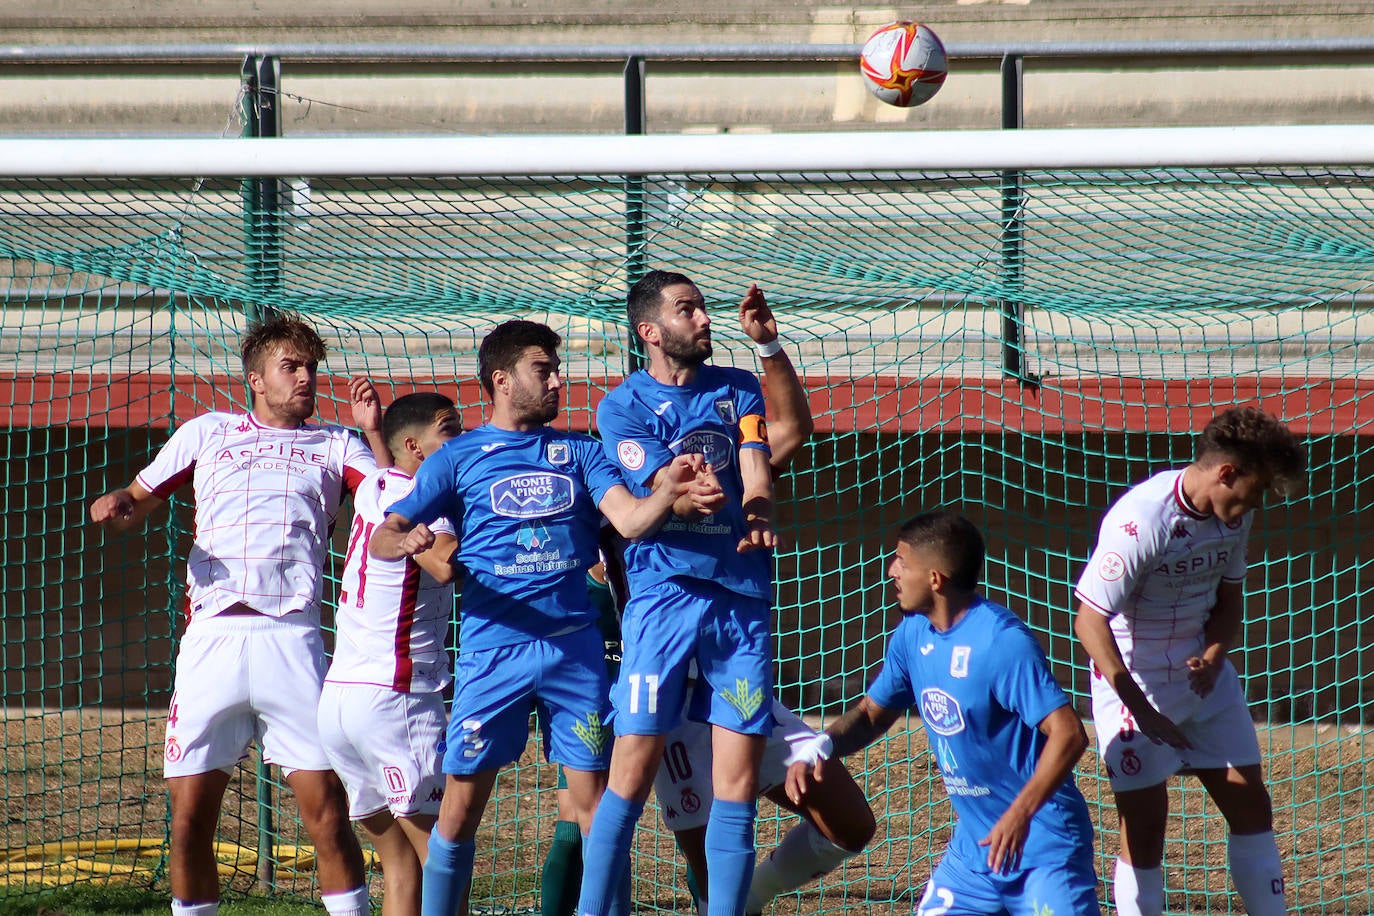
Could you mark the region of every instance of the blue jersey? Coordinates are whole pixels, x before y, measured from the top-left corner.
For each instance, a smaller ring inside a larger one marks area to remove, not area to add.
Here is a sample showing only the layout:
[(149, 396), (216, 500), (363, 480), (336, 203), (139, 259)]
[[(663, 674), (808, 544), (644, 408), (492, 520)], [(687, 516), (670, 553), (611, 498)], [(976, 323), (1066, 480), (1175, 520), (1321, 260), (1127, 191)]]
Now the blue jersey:
[(453, 559), (464, 569), (461, 604), (460, 651), (515, 645), (568, 632), (597, 622), (587, 594), (585, 572), (597, 559), (597, 541), (600, 524), (599, 504), (610, 489), (625, 482), (592, 437), (547, 428), (521, 433), (485, 425), (450, 440), (418, 467), (412, 492), (388, 509), (413, 522), (428, 523), (441, 516), (452, 520), (460, 542)]
[(679, 454), (700, 453), (712, 464), (727, 498), (725, 508), (711, 516), (688, 519), (671, 516), (655, 534), (629, 543), (626, 550), (627, 575), (633, 590), (637, 581), (652, 582), (677, 577), (709, 580), (740, 594), (771, 601), (771, 554), (765, 549), (738, 554), (737, 545), (747, 532), (742, 505), (743, 488), (738, 457), (740, 447), (767, 449), (765, 443), (741, 443), (740, 417), (765, 415), (762, 391), (756, 376), (743, 370), (702, 365), (691, 384), (678, 386), (659, 383), (645, 370), (636, 371), (601, 401), (596, 418), (607, 454), (619, 464), (637, 497), (649, 493), (655, 473)]
[[(922, 614), (905, 618), (891, 636), (883, 668), (867, 693), (871, 701), (889, 710), (917, 709), (958, 819), (950, 845), (967, 863), (987, 863), (987, 850), (978, 846), (1030, 778), (1047, 741), (1037, 724), (1070, 701), (1053, 677), (1039, 643), (1022, 621), (1006, 608), (980, 597), (949, 631), (937, 631)], [(1033, 817), (1022, 860), (1024, 868), (1067, 862), (1082, 848), (1091, 848), (1092, 829), (1085, 801), (1070, 777), (1055, 792)]]

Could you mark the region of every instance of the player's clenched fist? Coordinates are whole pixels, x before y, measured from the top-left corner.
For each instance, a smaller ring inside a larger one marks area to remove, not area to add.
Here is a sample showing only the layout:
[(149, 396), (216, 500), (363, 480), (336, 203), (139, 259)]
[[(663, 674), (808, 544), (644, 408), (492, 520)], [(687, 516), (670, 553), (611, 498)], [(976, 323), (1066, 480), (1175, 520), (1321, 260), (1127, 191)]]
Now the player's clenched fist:
[(399, 548), (402, 554), (408, 556), (414, 556), (427, 550), (435, 544), (436, 536), (427, 525), (421, 523), (415, 525), (400, 541)]
[(134, 501), (131, 495), (127, 490), (119, 489), (106, 494), (98, 498), (91, 504), (90, 511), (92, 521), (102, 524), (113, 521), (130, 520), (134, 516), (135, 506)]

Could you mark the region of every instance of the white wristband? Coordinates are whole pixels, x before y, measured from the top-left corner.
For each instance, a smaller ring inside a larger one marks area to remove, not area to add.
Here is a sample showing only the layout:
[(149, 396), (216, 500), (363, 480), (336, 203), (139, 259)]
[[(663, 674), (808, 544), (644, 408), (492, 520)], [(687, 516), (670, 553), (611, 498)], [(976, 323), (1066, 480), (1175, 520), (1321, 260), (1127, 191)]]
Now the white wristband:
[(756, 349), (759, 357), (764, 358), (770, 357), (776, 355), (782, 351), (783, 347), (780, 338), (776, 338), (767, 342), (756, 344)]
[(789, 767), (796, 763), (802, 763), (813, 767), (821, 761), (829, 759), (833, 752), (833, 742), (831, 736), (824, 731), (803, 741), (792, 743), (789, 753), (784, 762)]

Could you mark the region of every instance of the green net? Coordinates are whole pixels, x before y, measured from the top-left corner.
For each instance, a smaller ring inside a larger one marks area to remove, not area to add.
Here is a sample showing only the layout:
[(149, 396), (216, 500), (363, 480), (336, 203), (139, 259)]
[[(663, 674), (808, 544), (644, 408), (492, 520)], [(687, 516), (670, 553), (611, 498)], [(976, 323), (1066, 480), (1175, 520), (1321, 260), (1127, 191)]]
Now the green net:
[[(6, 897), (95, 881), (165, 886), (167, 817), (159, 763), (191, 515), (181, 500), (137, 536), (107, 536), (84, 520), (91, 498), (134, 477), (177, 424), (200, 412), (246, 404), (236, 358), (239, 331), (262, 309), (295, 310), (317, 325), (330, 347), (320, 416), (346, 419), (346, 377), (365, 371), (389, 399), (417, 388), (456, 389), (471, 426), (485, 403), (474, 378), (476, 343), (497, 319), (544, 318), (565, 336), (565, 424), (588, 429), (596, 400), (629, 366), (622, 306), (626, 285), (649, 265), (693, 275), (714, 307), (717, 362), (757, 368), (731, 311), (749, 282), (766, 290), (809, 391), (818, 430), (782, 482), (775, 625), (779, 698), (809, 717), (832, 717), (863, 693), (896, 621), (884, 575), (894, 527), (922, 507), (956, 506), (988, 533), (987, 592), (1028, 619), (1083, 713), (1087, 678), (1072, 633), (1072, 590), (1106, 506), (1132, 482), (1191, 457), (1191, 434), (1222, 406), (1257, 402), (1300, 429), (1312, 453), (1310, 490), (1259, 515), (1252, 541), (1244, 649), (1235, 653), (1260, 730), (1291, 898), (1305, 911), (1368, 912), (1371, 759), (1364, 695), (1373, 638), (1359, 607), (1372, 582), (1359, 517), (1370, 501), (1369, 307), (1374, 271), (1374, 188), (1369, 171), (1314, 169), (748, 175), (279, 181), (266, 188), (217, 180), (0, 180), (5, 438), (4, 628)], [(913, 720), (849, 762), (880, 820), (871, 848), (840, 870), (778, 904), (781, 912), (910, 911), (948, 835), (952, 817), (922, 733)], [(248, 762), (235, 774), (221, 824), (219, 852), (229, 886), (311, 899), (313, 858), (278, 775)], [(502, 778), (479, 840), (474, 905), (520, 909), (536, 904), (540, 862), (553, 834), (555, 775), (530, 749)], [(1174, 815), (1166, 855), (1171, 910), (1238, 912), (1225, 869), (1225, 825), (1193, 782), (1170, 789)], [(651, 809), (640, 828), (636, 897), (642, 908), (685, 909), (681, 862)], [(1096, 818), (1104, 901), (1117, 844), (1115, 816), (1101, 766), (1089, 753), (1076, 774)], [(794, 819), (764, 804), (758, 846), (768, 850)]]

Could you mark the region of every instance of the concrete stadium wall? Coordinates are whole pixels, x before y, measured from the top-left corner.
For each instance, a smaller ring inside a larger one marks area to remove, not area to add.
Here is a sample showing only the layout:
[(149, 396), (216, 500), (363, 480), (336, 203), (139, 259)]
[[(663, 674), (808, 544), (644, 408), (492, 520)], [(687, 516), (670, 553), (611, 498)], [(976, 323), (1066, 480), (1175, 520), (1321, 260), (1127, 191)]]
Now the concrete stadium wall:
[[(40, 7), (3, 0), (0, 21), (8, 45), (160, 43), (382, 42), (537, 45), (858, 43), (881, 23), (918, 13), (910, 7), (849, 7), (777, 0), (741, 4), (712, 0), (688, 3), (534, 0), (520, 4), (412, 0), (382, 5), (309, 0), (244, 7), (222, 0), (194, 4), (149, 0), (118, 6), (91, 0), (58, 0)], [(285, 131), (292, 135), (361, 131), (485, 133), (619, 131), (622, 127), (621, 81), (616, 66), (582, 66), (543, 71), (530, 65), (387, 68), (293, 66), (288, 60), (283, 71)], [(1031, 64), (1026, 79), (1026, 124), (1033, 127), (1365, 122), (1374, 108), (1374, 66), (1347, 61), (1271, 70), (1237, 59), (1222, 67), (1201, 60), (1160, 73), (1128, 60), (1114, 68)], [(838, 128), (983, 128), (1000, 126), (999, 78), (990, 70), (956, 69), (935, 101), (913, 110), (884, 106), (865, 92), (853, 65), (649, 65), (648, 118), (651, 131), (779, 131)], [(1334, 1), (1259, 3), (1252, 0), (1136, 5), (1104, 0), (934, 0), (918, 10), (947, 42), (1175, 41), (1204, 39), (1374, 36), (1374, 7)], [(6, 133), (237, 134), (232, 120), (239, 79), (233, 65), (211, 73), (163, 64), (133, 68), (0, 66), (0, 130)]]

